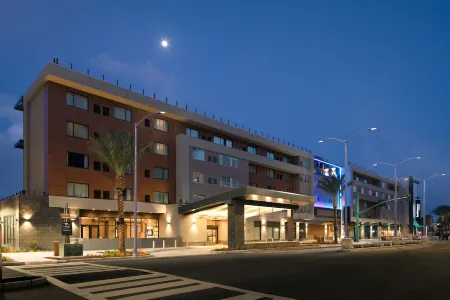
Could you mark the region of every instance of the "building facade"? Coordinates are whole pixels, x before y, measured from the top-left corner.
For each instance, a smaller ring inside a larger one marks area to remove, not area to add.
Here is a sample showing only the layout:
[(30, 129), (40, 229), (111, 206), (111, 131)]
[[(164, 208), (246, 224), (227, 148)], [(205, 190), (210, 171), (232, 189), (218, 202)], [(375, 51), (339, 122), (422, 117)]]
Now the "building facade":
[[(306, 232), (306, 222), (314, 218), (314, 183), (313, 154), (199, 114), (55, 64), (47, 64), (15, 108), (24, 112), (24, 138), (15, 145), (24, 150), (24, 191), (1, 204), (9, 209), (2, 211), (2, 220), (14, 220), (8, 230), (14, 233), (3, 244), (19, 247), (26, 246), (23, 241), (33, 239), (48, 249), (57, 237), (61, 240), (61, 222), (58, 218), (64, 207), (68, 207), (73, 228), (72, 238), (83, 238), (87, 249), (107, 248), (117, 236), (117, 192), (114, 188), (114, 171), (91, 150), (88, 143), (100, 133), (110, 131), (134, 132), (134, 124), (153, 112), (166, 112), (146, 119), (138, 128), (138, 144), (150, 146), (137, 165), (138, 236), (144, 248), (150, 240), (159, 242), (201, 244), (230, 241), (230, 229), (243, 238), (240, 243), (271, 240), (301, 239), (301, 232)], [(133, 169), (131, 165), (125, 176), (125, 216), (127, 248), (134, 238), (133, 199)], [(48, 234), (41, 235), (39, 219), (47, 219), (51, 224)], [(228, 222), (230, 213), (242, 215), (243, 221)], [(211, 206), (206, 204), (212, 197), (224, 195)], [(240, 190), (232, 199), (225, 193)], [(35, 201), (38, 205), (20, 205)], [(57, 216), (55, 220), (47, 216)]]

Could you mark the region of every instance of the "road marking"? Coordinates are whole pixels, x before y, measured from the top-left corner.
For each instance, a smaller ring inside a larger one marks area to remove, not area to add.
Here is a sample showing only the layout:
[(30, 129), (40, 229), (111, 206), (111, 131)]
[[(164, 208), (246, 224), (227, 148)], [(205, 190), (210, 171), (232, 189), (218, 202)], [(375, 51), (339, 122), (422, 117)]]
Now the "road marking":
[[(37, 275), (46, 276), (49, 282), (80, 296), (92, 300), (113, 300), (117, 299), (134, 300), (138, 300), (157, 299), (162, 297), (175, 296), (193, 292), (202, 293), (204, 289), (206, 294), (208, 289), (215, 288), (242, 293), (240, 295), (226, 298), (229, 300), (253, 300), (262, 299), (285, 300), (290, 300), (292, 299), (232, 287), (168, 274), (141, 269), (120, 267), (90, 263), (78, 262), (80, 263), (69, 263), (49, 265), (37, 267), (35, 266), (24, 266), (6, 267), (8, 268), (31, 275)], [(57, 279), (58, 276), (79, 274), (81, 276), (92, 273), (116, 271), (117, 270), (140, 271), (140, 275), (132, 275), (124, 277), (69, 284)], [(148, 274), (141, 275), (143, 271)]]

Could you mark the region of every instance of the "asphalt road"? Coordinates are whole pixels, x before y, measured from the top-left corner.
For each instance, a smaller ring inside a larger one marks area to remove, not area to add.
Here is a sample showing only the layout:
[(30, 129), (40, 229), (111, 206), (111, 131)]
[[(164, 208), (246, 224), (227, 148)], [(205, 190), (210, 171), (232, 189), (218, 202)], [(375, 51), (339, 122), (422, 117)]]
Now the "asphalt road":
[(103, 262), (101, 264), (150, 270), (259, 292), (298, 299), (384, 299), (444, 299), (442, 295), (450, 295), (450, 242), (438, 242), (429, 246), (416, 246), (393, 249), (358, 250), (350, 252), (316, 253), (302, 253), (288, 252), (257, 254), (220, 254), (212, 256), (199, 256), (161, 259), (127, 260)]

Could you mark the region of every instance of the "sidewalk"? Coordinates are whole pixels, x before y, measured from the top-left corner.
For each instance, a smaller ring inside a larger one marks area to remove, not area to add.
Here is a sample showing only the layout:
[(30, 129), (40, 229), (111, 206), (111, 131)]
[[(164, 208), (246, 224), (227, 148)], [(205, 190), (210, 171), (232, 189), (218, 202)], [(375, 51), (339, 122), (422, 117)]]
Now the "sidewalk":
[(2, 267), (1, 272), (1, 278), (3, 279), (17, 277), (21, 277), (26, 276), (28, 275), (5, 267)]

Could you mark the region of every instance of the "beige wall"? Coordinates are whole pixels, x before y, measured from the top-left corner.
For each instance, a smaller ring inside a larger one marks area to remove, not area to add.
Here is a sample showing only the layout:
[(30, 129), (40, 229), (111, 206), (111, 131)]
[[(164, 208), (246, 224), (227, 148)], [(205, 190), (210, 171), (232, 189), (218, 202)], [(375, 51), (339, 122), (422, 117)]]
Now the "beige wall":
[[(207, 228), (207, 220), (203, 218), (197, 218), (193, 215), (183, 216), (180, 215), (180, 234), (182, 238), (183, 244), (188, 243), (191, 245), (200, 244), (205, 244), (206, 242), (207, 236), (206, 232)], [(195, 220), (195, 225), (193, 221), (193, 220)]]
[(45, 108), (45, 94), (47, 90), (46, 85), (44, 88), (40, 90), (33, 101), (29, 102), (24, 102), (24, 188), (29, 195), (37, 195), (42, 196), (45, 191), (45, 164), (46, 160), (45, 145), (45, 127), (44, 125), (46, 113)]
[[(14, 216), (15, 220), (19, 220), (19, 197), (16, 196), (4, 201), (0, 201), (0, 218), (2, 222), (4, 221), (4, 217), (9, 216)], [(19, 228), (18, 223), (17, 221), (14, 225), (14, 232), (15, 240), (13, 244), (3, 244), (3, 246), (15, 247), (19, 247)], [(2, 227), (2, 239), (4, 236), (4, 232), (5, 228), (3, 223), (1, 229)], [(0, 242), (3, 243), (3, 240)]]
[(180, 236), (180, 224), (179, 220), (180, 216), (178, 214), (178, 205), (174, 204), (170, 205), (166, 205), (166, 213), (160, 215), (159, 220), (159, 237), (175, 237)]
[(228, 221), (226, 220), (221, 220), (223, 221), (219, 221), (218, 230), (218, 239), (219, 243), (227, 244), (228, 240)]

